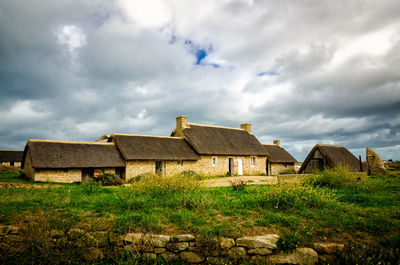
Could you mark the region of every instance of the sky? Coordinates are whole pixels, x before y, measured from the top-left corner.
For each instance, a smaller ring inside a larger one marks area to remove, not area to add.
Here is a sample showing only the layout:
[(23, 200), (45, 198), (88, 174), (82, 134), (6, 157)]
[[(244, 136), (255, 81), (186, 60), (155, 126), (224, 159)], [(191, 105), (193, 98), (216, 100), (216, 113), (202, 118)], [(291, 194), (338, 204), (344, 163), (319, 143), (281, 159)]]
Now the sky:
[(125, 133), (168, 136), (175, 127), (175, 116), (186, 115), (189, 122), (235, 127), (247, 122), (252, 124), (252, 131), (262, 143), (272, 143), (276, 138), (299, 161), (303, 160), (315, 144), (332, 144), (345, 146), (356, 155), (365, 159), (365, 147), (373, 148), (384, 159), (400, 159), (400, 1), (396, 0), (290, 0), (204, 0), (200, 1), (162, 0), (131, 1), (127, 0), (91, 0), (81, 1), (59, 0), (1, 0), (0, 8), (0, 149), (22, 150), (28, 139), (46, 139), (84, 141), (94, 141), (103, 133)]

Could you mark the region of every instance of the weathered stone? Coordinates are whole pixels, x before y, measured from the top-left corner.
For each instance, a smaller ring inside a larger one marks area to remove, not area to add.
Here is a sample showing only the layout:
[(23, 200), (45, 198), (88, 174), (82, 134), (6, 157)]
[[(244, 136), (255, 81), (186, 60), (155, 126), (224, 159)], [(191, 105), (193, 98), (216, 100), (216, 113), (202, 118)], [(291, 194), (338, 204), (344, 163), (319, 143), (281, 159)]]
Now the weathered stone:
[(159, 254), (166, 252), (166, 249), (164, 248), (154, 248), (154, 253)]
[(19, 227), (11, 225), (5, 225), (7, 226), (2, 226), (0, 230), (0, 233), (6, 235), (15, 235), (19, 234), (19, 229), (20, 231)]
[(286, 253), (281, 253), (273, 255), (266, 256), (267, 258), (267, 263), (272, 264), (288, 264), (309, 265), (313, 265), (317, 263), (318, 261), (318, 255), (313, 249), (309, 248), (298, 248), (293, 251), (294, 252)]
[(162, 253), (161, 256), (166, 262), (170, 263), (175, 261), (176, 259), (177, 261), (178, 256), (175, 254), (171, 252), (164, 252), (166, 253)]
[(167, 244), (167, 248), (172, 251), (177, 252), (185, 250), (189, 247), (189, 243), (187, 242), (178, 242), (174, 243), (169, 243)]
[(234, 246), (235, 244), (235, 243), (234, 239), (230, 238), (221, 238), (220, 243), (220, 247), (223, 249), (228, 249)]
[(91, 247), (86, 249), (83, 254), (85, 260), (89, 261), (96, 260), (100, 260), (104, 258), (104, 255), (101, 249)]
[(188, 250), (194, 252), (201, 252), (202, 250), (198, 247), (190, 247), (190, 245)]
[(378, 154), (371, 149), (370, 148), (366, 148), (366, 158), (368, 170), (368, 175), (375, 175), (384, 174), (386, 173), (386, 169), (382, 160)]
[(143, 238), (143, 243), (151, 245), (155, 247), (165, 247), (168, 242), (170, 242), (170, 236), (162, 235), (145, 235)]
[(85, 231), (81, 229), (77, 228), (73, 228), (68, 232), (68, 236), (70, 240), (75, 240), (81, 237), (85, 234)]
[(221, 252), (217, 249), (213, 249), (212, 251), (211, 249), (211, 256), (215, 257), (216, 256), (220, 255)]
[(151, 261), (156, 260), (157, 257), (156, 254), (152, 253), (143, 253), (142, 255), (142, 259), (147, 261)]
[(249, 249), (248, 252), (250, 254), (263, 255), (267, 255), (272, 253), (272, 250), (268, 248), (255, 248), (253, 249)]
[(109, 239), (109, 240), (112, 245), (119, 246), (123, 246), (124, 242), (124, 238), (125, 236), (120, 234), (114, 235), (116, 234), (110, 234)]
[(143, 252), (153, 252), (154, 250), (153, 246), (143, 245), (138, 245), (130, 244), (125, 246), (124, 249), (129, 251), (133, 253), (136, 252), (136, 253)]
[(266, 264), (266, 256), (258, 255), (253, 256), (251, 257), (251, 261), (255, 262), (257, 264)]
[(338, 251), (342, 251), (344, 248), (344, 244), (332, 243), (314, 243), (314, 247), (317, 252), (321, 254), (330, 254), (334, 253)]
[(234, 259), (247, 258), (247, 254), (245, 248), (241, 247), (233, 247), (227, 251), (227, 254), (229, 257)]
[(91, 244), (98, 247), (106, 247), (108, 244), (109, 243), (108, 238), (108, 233), (104, 231), (97, 231), (95, 232), (91, 232), (87, 234), (91, 237), (87, 237), (91, 240), (90, 243)]
[(196, 242), (190, 242), (189, 245), (191, 247), (193, 247), (197, 245)]
[(275, 234), (266, 234), (268, 235), (260, 236), (246, 237), (238, 238), (236, 241), (237, 246), (241, 246), (249, 248), (264, 248), (275, 249), (277, 248), (276, 244), (277, 240), (278, 242), (279, 236)]
[(176, 240), (178, 241), (176, 242), (185, 242), (183, 241), (188, 242), (193, 241), (195, 240), (195, 236), (194, 236), (190, 234), (180, 234), (182, 235), (178, 235), (173, 238)]
[(181, 253), (180, 256), (182, 260), (182, 261), (192, 263), (198, 263), (203, 261), (204, 259), (204, 257), (197, 253), (188, 251), (185, 251)]
[(215, 265), (221, 265), (225, 264), (225, 259), (221, 257), (208, 257), (207, 259), (207, 263)]
[(50, 237), (53, 238), (62, 238), (60, 237), (64, 236), (64, 232), (62, 230), (58, 230), (54, 229), (50, 231)]
[(138, 245), (142, 244), (143, 240), (143, 234), (141, 233), (127, 233), (124, 237), (124, 241), (133, 244)]

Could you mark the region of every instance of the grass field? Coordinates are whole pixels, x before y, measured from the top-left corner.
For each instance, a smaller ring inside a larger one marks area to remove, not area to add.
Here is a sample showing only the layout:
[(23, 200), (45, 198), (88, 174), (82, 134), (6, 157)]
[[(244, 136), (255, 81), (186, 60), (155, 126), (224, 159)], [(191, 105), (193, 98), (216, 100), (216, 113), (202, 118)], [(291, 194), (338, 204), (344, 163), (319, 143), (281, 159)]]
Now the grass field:
[[(341, 258), (344, 263), (375, 264), (379, 262), (391, 264), (398, 262), (400, 241), (400, 179), (397, 175), (399, 171), (392, 171), (391, 176), (373, 176), (364, 181), (335, 180), (327, 183), (322, 175), (307, 184), (299, 185), (251, 185), (235, 191), (231, 187), (209, 188), (201, 187), (196, 180), (181, 181), (163, 180), (158, 179), (136, 184), (131, 187), (103, 187), (93, 184), (79, 184), (49, 185), (44, 188), (0, 188), (0, 224), (20, 224), (26, 220), (37, 222), (46, 221), (50, 227), (67, 230), (74, 226), (105, 228), (123, 233), (130, 231), (135, 231), (170, 234), (185, 233), (193, 233), (206, 239), (221, 236), (236, 237), (246, 235), (256, 235), (273, 232), (283, 235), (295, 235), (299, 242), (299, 246), (311, 246), (315, 242), (337, 242), (346, 244), (346, 250)], [(33, 184), (32, 182), (20, 179), (17, 174), (0, 174), (0, 182)]]

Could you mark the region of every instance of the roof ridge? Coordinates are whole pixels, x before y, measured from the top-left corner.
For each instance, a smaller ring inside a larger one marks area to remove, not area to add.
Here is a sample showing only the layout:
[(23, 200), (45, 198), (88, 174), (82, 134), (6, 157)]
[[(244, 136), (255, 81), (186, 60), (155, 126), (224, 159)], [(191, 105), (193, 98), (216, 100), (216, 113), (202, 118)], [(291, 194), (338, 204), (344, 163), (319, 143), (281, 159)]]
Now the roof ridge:
[(236, 130), (247, 131), (244, 129), (240, 128), (236, 128), (223, 126), (213, 125), (209, 125), (194, 123), (187, 123), (190, 125), (200, 126), (207, 127), (221, 128), (226, 129), (231, 129)]
[(319, 147), (323, 146), (330, 147), (337, 147), (344, 148), (344, 146), (336, 145), (322, 144), (316, 144), (315, 147)]
[(28, 143), (33, 142), (43, 142), (56, 143), (60, 143), (77, 144), (85, 144), (102, 145), (114, 145), (114, 143), (102, 142), (84, 142), (74, 141), (56, 140), (50, 140), (34, 139), (30, 139), (29, 138)]
[(149, 137), (160, 138), (177, 139), (184, 139), (184, 137), (167, 136), (160, 136), (148, 135), (132, 134), (115, 133), (111, 134), (111, 137), (115, 135), (126, 136), (134, 136)]

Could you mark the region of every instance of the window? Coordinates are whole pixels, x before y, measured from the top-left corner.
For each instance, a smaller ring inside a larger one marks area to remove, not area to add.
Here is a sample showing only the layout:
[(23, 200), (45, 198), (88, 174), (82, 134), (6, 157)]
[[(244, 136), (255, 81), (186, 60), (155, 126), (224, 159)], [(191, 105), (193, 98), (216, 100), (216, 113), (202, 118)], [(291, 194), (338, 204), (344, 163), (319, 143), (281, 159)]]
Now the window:
[(251, 157), (250, 160), (250, 164), (252, 167), (256, 166), (256, 157)]
[(178, 160), (177, 163), (178, 166), (182, 166), (183, 165), (183, 161), (182, 160)]
[(283, 164), (284, 168), (287, 168), (287, 164)]
[(216, 166), (217, 162), (217, 157), (212, 157), (212, 166)]

